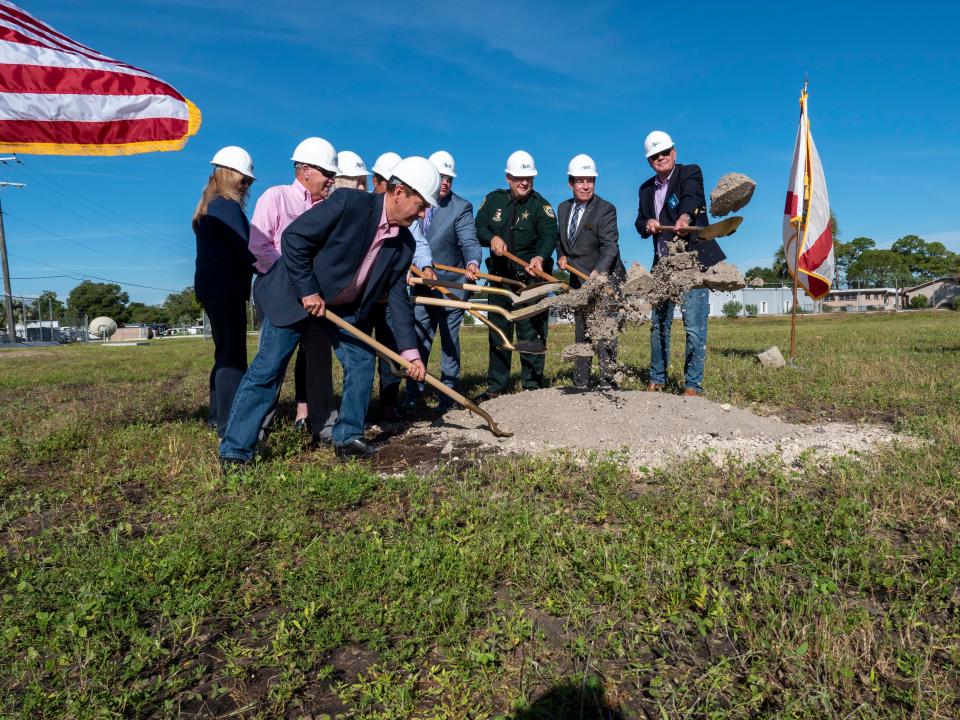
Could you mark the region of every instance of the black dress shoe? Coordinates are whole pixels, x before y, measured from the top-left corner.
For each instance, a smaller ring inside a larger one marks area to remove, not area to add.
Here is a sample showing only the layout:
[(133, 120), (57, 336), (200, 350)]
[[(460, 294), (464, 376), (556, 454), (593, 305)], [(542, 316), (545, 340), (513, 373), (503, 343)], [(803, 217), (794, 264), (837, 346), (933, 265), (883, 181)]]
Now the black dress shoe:
[(308, 418), (303, 418), (295, 420), (294, 425), (295, 429), (305, 433), (309, 428)]
[(356, 458), (368, 458), (379, 453), (379, 448), (371, 443), (368, 443), (361, 438), (356, 438), (348, 442), (335, 446), (336, 456), (341, 459)]
[(474, 398), (473, 403), (480, 404), (499, 397), (503, 393), (497, 392), (493, 392), (487, 391), (482, 393)]

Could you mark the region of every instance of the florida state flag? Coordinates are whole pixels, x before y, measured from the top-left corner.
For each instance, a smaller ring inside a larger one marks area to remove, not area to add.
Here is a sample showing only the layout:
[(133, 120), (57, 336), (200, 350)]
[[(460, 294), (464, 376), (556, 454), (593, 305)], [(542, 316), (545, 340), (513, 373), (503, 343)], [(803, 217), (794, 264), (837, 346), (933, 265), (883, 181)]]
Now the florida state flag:
[(124, 155), (155, 151), (179, 150), (199, 129), (201, 120), (200, 110), (171, 86), (146, 71), (105, 56), (63, 35), (7, 0), (0, 0), (0, 152), (55, 155)]
[(810, 131), (807, 102), (806, 85), (800, 97), (801, 114), (786, 197), (783, 226), (783, 237), (785, 257), (790, 274), (797, 279), (799, 285), (815, 300), (824, 297), (830, 290), (834, 275), (834, 253), (828, 193), (822, 166)]

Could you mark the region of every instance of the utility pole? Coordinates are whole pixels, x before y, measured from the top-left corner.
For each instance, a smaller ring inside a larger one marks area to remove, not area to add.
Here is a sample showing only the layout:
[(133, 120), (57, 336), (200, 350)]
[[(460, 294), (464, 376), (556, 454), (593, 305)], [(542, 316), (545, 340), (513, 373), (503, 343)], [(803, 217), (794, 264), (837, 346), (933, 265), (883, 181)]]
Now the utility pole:
[[(6, 247), (3, 219), (2, 204), (0, 204), (0, 263), (2, 267), (5, 310), (9, 342), (15, 343), (16, 339), (9, 266)], [(21, 188), (26, 186), (21, 183), (0, 182), (0, 189), (7, 187), (14, 187)], [(16, 161), (16, 156), (0, 157), (0, 162)]]

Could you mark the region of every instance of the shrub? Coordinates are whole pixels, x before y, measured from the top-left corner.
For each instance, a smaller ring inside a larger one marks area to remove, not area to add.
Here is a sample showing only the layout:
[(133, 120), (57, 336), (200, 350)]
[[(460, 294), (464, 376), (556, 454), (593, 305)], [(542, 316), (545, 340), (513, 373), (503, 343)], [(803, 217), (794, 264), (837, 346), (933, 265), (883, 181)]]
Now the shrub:
[(958, 296), (954, 296), (953, 300), (952, 305), (953, 310), (960, 311), (960, 295), (956, 295)]
[(750, 317), (756, 317), (758, 313), (758, 306), (755, 304), (748, 304), (744, 307), (746, 314)]
[(725, 303), (722, 307), (722, 313), (729, 318), (736, 318), (740, 313), (744, 306), (738, 301), (732, 300)]
[(916, 295), (910, 298), (910, 308), (915, 309), (920, 309), (928, 307), (928, 298), (923, 295)]

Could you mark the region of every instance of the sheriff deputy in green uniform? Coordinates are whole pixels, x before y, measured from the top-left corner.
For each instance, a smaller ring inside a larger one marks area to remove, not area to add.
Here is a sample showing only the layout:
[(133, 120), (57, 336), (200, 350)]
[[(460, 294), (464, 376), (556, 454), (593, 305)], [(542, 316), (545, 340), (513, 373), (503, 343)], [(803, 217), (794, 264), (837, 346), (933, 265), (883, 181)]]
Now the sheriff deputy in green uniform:
[[(518, 150), (508, 157), (505, 170), (508, 189), (498, 189), (488, 194), (479, 208), (476, 219), (476, 233), (481, 245), (490, 248), (491, 256), (486, 262), (491, 273), (528, 282), (535, 269), (550, 272), (557, 234), (557, 224), (554, 209), (541, 195), (532, 189), (537, 172), (533, 158), (528, 152)], [(511, 364), (511, 351), (500, 348), (500, 338), (490, 330), (489, 344), (488, 389), (476, 399), (483, 402), (507, 391)], [(512, 341), (516, 330), (516, 339), (524, 341), (538, 341), (546, 345), (549, 313), (545, 313), (512, 323), (498, 314), (490, 313), (489, 317)], [(544, 372), (545, 356), (521, 354), (521, 379), (524, 390), (533, 390), (545, 387)], [(502, 255), (505, 249), (529, 263), (526, 269)], [(509, 299), (494, 295), (487, 302), (512, 309)]]

